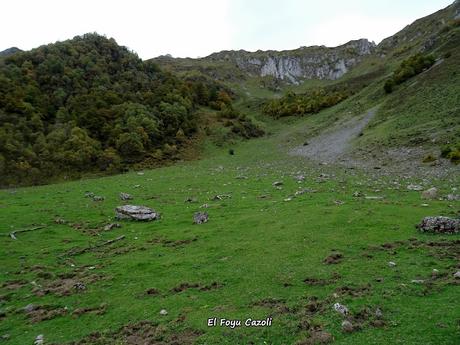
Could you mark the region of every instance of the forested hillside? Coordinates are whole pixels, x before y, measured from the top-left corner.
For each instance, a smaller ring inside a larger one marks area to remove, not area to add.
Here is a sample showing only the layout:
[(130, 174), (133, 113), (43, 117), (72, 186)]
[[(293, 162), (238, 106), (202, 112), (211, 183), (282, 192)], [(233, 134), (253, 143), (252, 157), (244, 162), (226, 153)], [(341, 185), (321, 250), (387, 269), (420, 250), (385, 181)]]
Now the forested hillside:
[(139, 162), (150, 163), (173, 157), (180, 146), (197, 131), (198, 121), (195, 109), (201, 105), (210, 105), (217, 110), (231, 108), (231, 98), (220, 85), (206, 78), (196, 78), (180, 79), (169, 73), (161, 71), (153, 62), (144, 62), (136, 55), (124, 47), (120, 47), (115, 41), (96, 34), (88, 34), (67, 41), (40, 47), (31, 51), (17, 53), (0, 60), (0, 167), (1, 185), (19, 182), (37, 183), (59, 174), (68, 174), (74, 176), (79, 172), (97, 170), (113, 172)]

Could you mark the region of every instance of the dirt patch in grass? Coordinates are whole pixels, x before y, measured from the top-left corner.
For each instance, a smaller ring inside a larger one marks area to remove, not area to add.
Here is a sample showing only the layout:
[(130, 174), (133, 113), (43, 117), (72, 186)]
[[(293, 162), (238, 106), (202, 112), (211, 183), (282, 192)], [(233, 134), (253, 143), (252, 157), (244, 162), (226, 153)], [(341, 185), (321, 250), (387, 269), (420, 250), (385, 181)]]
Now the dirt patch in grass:
[(343, 258), (343, 254), (342, 254), (338, 252), (333, 252), (335, 253), (332, 253), (323, 260), (323, 263), (326, 264), (337, 264), (341, 262)]
[(147, 250), (147, 246), (143, 245), (139, 246), (133, 245), (120, 245), (120, 246), (101, 248), (95, 252), (95, 257), (100, 258), (104, 258), (122, 255), (139, 251), (143, 251)]
[(150, 240), (146, 241), (149, 243), (156, 244), (160, 244), (164, 247), (178, 247), (190, 244), (198, 240), (197, 236), (192, 238), (188, 239), (177, 240), (173, 240), (162, 238), (154, 238)]
[(160, 291), (158, 289), (154, 288), (150, 288), (145, 291), (145, 295), (150, 296), (156, 296), (160, 294)]
[(172, 330), (166, 325), (160, 325), (150, 321), (141, 321), (139, 322), (126, 325), (114, 332), (108, 332), (104, 333), (100, 332), (94, 332), (80, 340), (69, 343), (68, 345), (111, 345), (115, 344), (132, 345), (192, 345), (202, 333), (198, 330), (188, 329), (177, 331)]
[(445, 259), (460, 260), (460, 240), (451, 240), (429, 241), (422, 241), (415, 238), (411, 238), (405, 241), (397, 241), (383, 244), (379, 246), (369, 246), (364, 253), (368, 254), (370, 250), (371, 251), (383, 250), (394, 254), (396, 249), (404, 249), (409, 250), (422, 249), (426, 249), (428, 254), (434, 257), (440, 259)]
[(2, 288), (4, 288), (10, 290), (17, 290), (29, 284), (26, 280), (10, 280), (12, 281), (8, 281), (2, 284)]
[(40, 283), (42, 284), (37, 286), (33, 289), (33, 293), (38, 296), (43, 296), (49, 294), (54, 294), (58, 296), (66, 296), (78, 293), (84, 292), (87, 288), (88, 285), (103, 279), (108, 279), (107, 277), (101, 274), (90, 274), (83, 272), (79, 272), (77, 273), (67, 273), (59, 274), (57, 278), (53, 280), (49, 281), (46, 280)]
[(331, 304), (330, 300), (328, 299), (319, 299), (318, 297), (314, 296), (309, 296), (307, 299), (307, 303), (300, 308), (299, 313), (303, 315), (311, 316), (316, 314), (325, 312)]
[(212, 282), (211, 284), (207, 285), (203, 285), (199, 283), (191, 283), (185, 282), (175, 287), (170, 290), (172, 293), (179, 293), (186, 290), (191, 289), (197, 289), (200, 291), (208, 291), (221, 288), (223, 284), (216, 282)]
[(336, 293), (339, 295), (344, 296), (348, 295), (349, 296), (356, 297), (360, 297), (370, 293), (371, 289), (371, 284), (366, 284), (368, 285), (354, 287), (352, 286), (343, 286), (336, 289)]
[(26, 314), (28, 318), (31, 323), (36, 323), (57, 318), (55, 317), (66, 315), (68, 311), (66, 308), (47, 305), (41, 305), (36, 306), (34, 305), (29, 305), (26, 310), (23, 310)]
[(310, 277), (308, 278), (306, 278), (302, 281), (306, 284), (310, 286), (322, 286), (331, 284), (331, 281), (327, 279), (322, 279)]
[(11, 300), (11, 294), (2, 294), (4, 295), (0, 295), (0, 302), (7, 302)]
[(294, 311), (292, 308), (288, 307), (284, 299), (269, 298), (265, 298), (252, 304), (252, 306), (257, 306), (271, 309), (274, 314), (282, 314), (293, 313)]
[(103, 303), (98, 306), (90, 307), (84, 307), (75, 309), (72, 314), (74, 317), (78, 317), (84, 314), (90, 314), (101, 315), (105, 314), (107, 308), (107, 304)]
[(347, 320), (350, 321), (353, 327), (352, 331), (357, 331), (361, 330), (365, 328), (374, 327), (378, 328), (385, 327), (387, 323), (384, 319), (380, 309), (378, 308), (373, 308), (369, 306), (361, 308), (358, 312), (347, 315)]
[(334, 337), (329, 333), (325, 331), (312, 331), (314, 332), (310, 332), (310, 336), (307, 338), (300, 341), (295, 344), (297, 345), (308, 345), (327, 344), (331, 343), (334, 341)]
[(308, 277), (303, 280), (303, 281), (306, 285), (313, 286), (323, 286), (335, 283), (339, 278), (340, 280), (340, 274), (334, 272), (331, 278), (328, 279), (322, 278)]

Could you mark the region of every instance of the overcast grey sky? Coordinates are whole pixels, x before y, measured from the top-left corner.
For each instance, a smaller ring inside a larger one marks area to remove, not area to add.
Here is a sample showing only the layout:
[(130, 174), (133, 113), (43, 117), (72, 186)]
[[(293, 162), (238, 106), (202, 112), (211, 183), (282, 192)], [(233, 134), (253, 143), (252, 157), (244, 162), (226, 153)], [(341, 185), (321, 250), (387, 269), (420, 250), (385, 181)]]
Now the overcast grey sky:
[(322, 0), (164, 0), (10, 0), (2, 3), (2, 16), (0, 20), (0, 50), (15, 46), (26, 50), (45, 44), (74, 37), (89, 32), (97, 32), (116, 39), (118, 43), (126, 46), (138, 53), (141, 58), (145, 59), (168, 53), (176, 57), (192, 57), (205, 56), (220, 50), (239, 49), (254, 51), (259, 49), (268, 50), (294, 49), (301, 46), (317, 45), (336, 46), (353, 39), (366, 38), (377, 42), (395, 33), (418, 18), (425, 16), (449, 5), (454, 0)]

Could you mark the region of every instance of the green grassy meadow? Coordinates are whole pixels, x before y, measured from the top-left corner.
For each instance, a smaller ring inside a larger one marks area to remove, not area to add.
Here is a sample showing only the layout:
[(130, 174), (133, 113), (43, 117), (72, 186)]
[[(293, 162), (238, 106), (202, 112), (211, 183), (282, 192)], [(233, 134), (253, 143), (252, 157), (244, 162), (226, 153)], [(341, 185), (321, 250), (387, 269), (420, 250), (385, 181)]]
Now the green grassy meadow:
[[(459, 201), (421, 200), (420, 192), (406, 190), (409, 183), (419, 183), (426, 187), (437, 186), (442, 196), (451, 192), (451, 188), (459, 185), (459, 175), (441, 180), (425, 180), (319, 165), (285, 153), (285, 132), (274, 128), (272, 136), (234, 144), (235, 156), (228, 155), (228, 148), (207, 147), (204, 159), (148, 171), (34, 187), (0, 190), (1, 253), (0, 258), (0, 336), (10, 335), (4, 343), (10, 345), (32, 344), (37, 335), (44, 334), (45, 344), (169, 344), (311, 344), (319, 332), (328, 332), (340, 344), (459, 344), (460, 338), (459, 286), (453, 275), (458, 269), (459, 235), (439, 236), (418, 233), (414, 226), (426, 215), (457, 215), (460, 205)], [(135, 199), (127, 203), (152, 207), (161, 214), (161, 220), (149, 222), (115, 221), (114, 207), (124, 204), (119, 199), (120, 192), (130, 193)], [(231, 319), (264, 318), (273, 317), (273, 326), (264, 328), (207, 327), (207, 319), (213, 317)], [(347, 334), (341, 330), (342, 316), (332, 308), (336, 302), (347, 306), (361, 329)], [(116, 330), (143, 320), (153, 321), (155, 332), (138, 330), (136, 340)], [(21, 310), (29, 303), (60, 312), (45, 314), (51, 319), (38, 321)], [(293, 122), (284, 126), (294, 133), (326, 113)], [(198, 211), (208, 211), (209, 223), (193, 225), (193, 214)], [(334, 252), (343, 255), (337, 263), (327, 264), (323, 260)], [(34, 231), (16, 233), (16, 241), (8, 236), (11, 231), (46, 226)], [(85, 196), (86, 191), (103, 196), (106, 200), (97, 202)], [(122, 226), (105, 232), (104, 225), (119, 222)], [(123, 239), (108, 245), (95, 246), (123, 235)], [(84, 282), (85, 289), (75, 289), (74, 282)], [(377, 307), (384, 313), (379, 319), (373, 314)], [(215, 195), (231, 195), (221, 200), (212, 200)], [(93, 312), (79, 312), (80, 308), (96, 308)], [(303, 174), (306, 181), (299, 182), (294, 178)], [(92, 331), (100, 334), (83, 341)], [(276, 181), (284, 182), (278, 189), (272, 184)], [(185, 202), (188, 197), (196, 198), (196, 202)], [(389, 267), (388, 261), (396, 262), (396, 267)], [(369, 199), (365, 196), (378, 196), (382, 199)], [(359, 190), (364, 196), (353, 196)], [(432, 278), (433, 269), (440, 271)], [(159, 315), (164, 308), (168, 315)]]

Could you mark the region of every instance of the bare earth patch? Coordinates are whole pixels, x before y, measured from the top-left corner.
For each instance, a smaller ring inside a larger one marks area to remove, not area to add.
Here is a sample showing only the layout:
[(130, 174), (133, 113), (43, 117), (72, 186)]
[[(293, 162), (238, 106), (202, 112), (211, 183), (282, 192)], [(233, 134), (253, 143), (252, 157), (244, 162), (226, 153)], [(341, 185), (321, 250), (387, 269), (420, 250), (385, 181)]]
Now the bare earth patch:
[(150, 321), (141, 321), (139, 322), (126, 325), (114, 332), (108, 332), (104, 333), (100, 332), (94, 332), (80, 340), (71, 342), (67, 345), (112, 345), (116, 344), (131, 345), (189, 345), (194, 343), (196, 339), (201, 335), (201, 332), (193, 329), (187, 329), (179, 331), (172, 331), (166, 326), (157, 324)]

